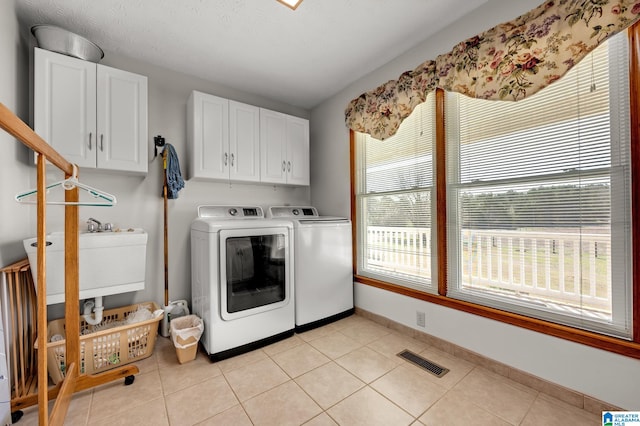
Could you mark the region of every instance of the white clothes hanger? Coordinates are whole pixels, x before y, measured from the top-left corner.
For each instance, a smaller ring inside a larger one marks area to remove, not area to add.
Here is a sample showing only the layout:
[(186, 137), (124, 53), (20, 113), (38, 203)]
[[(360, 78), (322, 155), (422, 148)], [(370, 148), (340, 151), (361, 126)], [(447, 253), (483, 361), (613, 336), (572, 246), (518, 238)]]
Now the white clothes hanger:
[[(46, 204), (55, 205), (67, 205), (90, 206), (112, 206), (118, 203), (115, 196), (106, 192), (82, 183), (77, 180), (77, 166), (74, 164), (74, 169), (73, 176), (63, 180), (51, 184), (46, 187), (47, 194), (50, 189), (61, 187), (65, 190), (70, 190), (77, 187), (89, 193), (97, 201), (82, 201), (76, 202), (54, 201), (47, 201)], [(16, 194), (15, 199), (18, 202), (29, 204), (35, 204), (36, 201), (28, 198), (38, 193), (37, 189), (29, 189), (31, 190)]]

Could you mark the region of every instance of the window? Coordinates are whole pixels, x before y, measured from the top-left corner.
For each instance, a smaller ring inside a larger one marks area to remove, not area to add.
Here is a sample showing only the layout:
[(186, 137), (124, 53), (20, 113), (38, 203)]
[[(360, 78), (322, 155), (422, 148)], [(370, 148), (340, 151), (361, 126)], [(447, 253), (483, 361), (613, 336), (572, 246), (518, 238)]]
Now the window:
[[(633, 299), (631, 191), (632, 187), (632, 114), (629, 97), (638, 77), (630, 79), (629, 62), (639, 60), (629, 48), (629, 34), (623, 32), (603, 44), (558, 81), (529, 98), (516, 102), (483, 101), (452, 93), (433, 94), (404, 121), (396, 135), (382, 142), (354, 132), (354, 198), (358, 281), (461, 310), (625, 354), (630, 351), (623, 343), (613, 347), (605, 335), (640, 342), (640, 333), (633, 334), (634, 312), (640, 312)], [(574, 329), (594, 332), (588, 335), (575, 333)], [(437, 182), (433, 171), (440, 170)], [(444, 190), (436, 195), (436, 186)]]
[(451, 93), (446, 94), (445, 107), (447, 174), (447, 234), (448, 268), (447, 296), (605, 334), (631, 339), (631, 295), (630, 154), (628, 56), (627, 34), (622, 33), (600, 46), (560, 80), (529, 98), (515, 103), (478, 100)]
[(411, 116), (406, 119), (394, 136), (384, 141), (376, 140), (365, 134), (356, 134), (355, 143), (356, 180), (355, 185), (357, 242), (357, 270), (359, 275), (428, 291), (435, 291), (433, 284), (435, 273), (433, 250), (434, 239), (432, 233), (434, 199), (434, 172), (432, 155), (434, 151), (435, 131), (434, 122), (435, 96), (431, 93), (426, 102), (416, 108)]

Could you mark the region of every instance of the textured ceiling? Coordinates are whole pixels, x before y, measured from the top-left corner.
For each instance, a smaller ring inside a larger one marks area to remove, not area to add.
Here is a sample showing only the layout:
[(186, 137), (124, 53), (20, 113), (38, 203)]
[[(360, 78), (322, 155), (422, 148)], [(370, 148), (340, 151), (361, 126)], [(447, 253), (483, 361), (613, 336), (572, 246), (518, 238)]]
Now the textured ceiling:
[[(49, 24), (58, 25), (87, 38), (100, 46), (107, 54), (114, 53), (188, 74), (294, 106), (310, 109), (338, 92), (356, 80), (389, 61), (488, 0), (306, 0), (294, 11), (273, 0), (15, 0), (22, 25)], [(453, 46), (443, 46), (444, 52)]]

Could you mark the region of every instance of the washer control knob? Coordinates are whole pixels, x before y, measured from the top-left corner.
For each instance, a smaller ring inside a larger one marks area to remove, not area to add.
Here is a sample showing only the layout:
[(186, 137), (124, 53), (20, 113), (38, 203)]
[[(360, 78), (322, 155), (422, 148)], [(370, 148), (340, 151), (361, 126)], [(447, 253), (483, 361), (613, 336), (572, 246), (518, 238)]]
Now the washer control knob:
[(236, 208), (233, 208), (229, 209), (229, 213), (231, 216), (235, 216), (239, 213), (238, 212)]
[(293, 215), (297, 216), (297, 215), (301, 214), (300, 213), (299, 209), (293, 209), (292, 211)]

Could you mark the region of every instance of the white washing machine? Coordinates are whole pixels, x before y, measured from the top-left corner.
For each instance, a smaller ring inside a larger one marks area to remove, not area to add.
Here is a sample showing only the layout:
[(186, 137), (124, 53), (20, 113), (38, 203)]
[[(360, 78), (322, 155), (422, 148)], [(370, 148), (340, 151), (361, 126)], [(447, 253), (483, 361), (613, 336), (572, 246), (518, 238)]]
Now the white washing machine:
[(295, 266), (295, 317), (296, 331), (302, 332), (350, 315), (354, 312), (351, 223), (349, 219), (340, 217), (319, 216), (316, 208), (308, 206), (275, 206), (270, 208), (268, 216), (274, 219), (288, 219), (293, 223), (295, 238), (294, 260)]
[(192, 223), (191, 232), (192, 282), (192, 312), (204, 320), (204, 330), (200, 341), (212, 361), (219, 360), (263, 346), (293, 334), (295, 325), (294, 294), (293, 229), (291, 221), (280, 219), (265, 219), (262, 207), (224, 206), (199, 206), (198, 216)]

